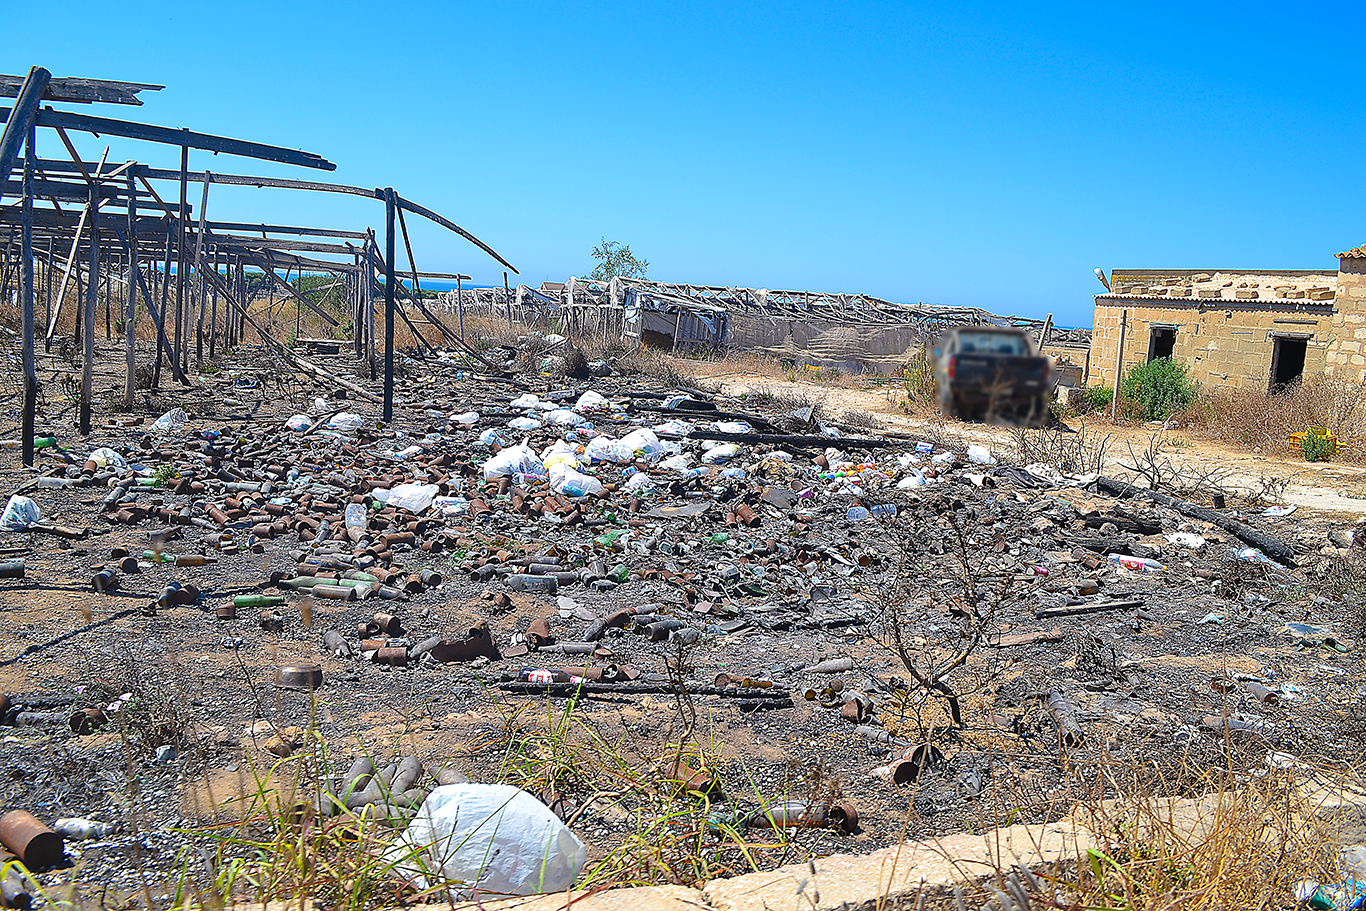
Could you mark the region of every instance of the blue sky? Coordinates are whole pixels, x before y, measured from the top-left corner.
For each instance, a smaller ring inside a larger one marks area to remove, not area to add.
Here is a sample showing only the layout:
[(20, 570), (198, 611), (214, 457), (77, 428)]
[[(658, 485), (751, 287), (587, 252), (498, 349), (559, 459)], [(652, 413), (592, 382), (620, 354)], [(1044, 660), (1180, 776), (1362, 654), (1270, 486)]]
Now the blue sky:
[[(1333, 253), (1366, 241), (1359, 173), (1366, 130), (1355, 45), (1366, 32), (1366, 8), (1349, 5), (1118, 5), (786, 3), (386, 5), (242, 2), (233, 4), (131, 4), (130, 12), (82, 2), (89, 17), (59, 29), (42, 4), (13, 4), (0, 45), (4, 73), (43, 64), (55, 74), (163, 83), (141, 109), (101, 106), (99, 113), (307, 149), (338, 163), (332, 175), (192, 151), (190, 167), (388, 186), (452, 218), (500, 251), (531, 284), (589, 271), (589, 249), (603, 237), (628, 242), (662, 280), (867, 293), (891, 299), (967, 305), (1089, 326), (1096, 267), (1113, 268), (1334, 268)], [(380, 204), (319, 194), (214, 187), (209, 217), (383, 228)], [(411, 224), (422, 269), (469, 272), (480, 284), (502, 283), (498, 264), (443, 230)], [(111, 155), (175, 167), (177, 152), (115, 139)], [(40, 154), (62, 155), (56, 135), (40, 130)], [(77, 136), (83, 156), (98, 157), (105, 141)]]

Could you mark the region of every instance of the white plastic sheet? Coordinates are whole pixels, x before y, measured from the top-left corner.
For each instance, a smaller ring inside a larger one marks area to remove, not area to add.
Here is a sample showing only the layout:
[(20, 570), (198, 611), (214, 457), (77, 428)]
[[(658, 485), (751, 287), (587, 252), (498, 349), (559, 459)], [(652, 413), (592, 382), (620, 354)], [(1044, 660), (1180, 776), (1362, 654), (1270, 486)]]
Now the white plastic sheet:
[(452, 890), (453, 897), (464, 897), (474, 892), (513, 895), (524, 895), (560, 892), (572, 887), (587, 860), (587, 847), (542, 803), (528, 793), (509, 785), (473, 783), (441, 786), (430, 792), (402, 837), (400, 849), (411, 858), (398, 865), (421, 876), (413, 856), (420, 856), (425, 870), (438, 870), (448, 879), (464, 885)]

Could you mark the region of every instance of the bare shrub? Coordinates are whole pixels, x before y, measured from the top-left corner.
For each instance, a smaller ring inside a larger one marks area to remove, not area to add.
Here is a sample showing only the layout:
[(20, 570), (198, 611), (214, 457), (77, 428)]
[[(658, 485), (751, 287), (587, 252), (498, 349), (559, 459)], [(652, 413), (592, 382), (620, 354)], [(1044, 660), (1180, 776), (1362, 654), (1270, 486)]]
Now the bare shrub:
[(1340, 377), (1315, 374), (1286, 392), (1269, 395), (1258, 381), (1240, 388), (1220, 388), (1205, 391), (1198, 402), (1181, 417), (1182, 422), (1201, 427), (1207, 435), (1215, 439), (1248, 448), (1257, 447), (1277, 451), (1290, 449), (1289, 436), (1312, 427), (1324, 427), (1345, 444), (1336, 458), (1359, 462), (1366, 458), (1366, 449), (1352, 443), (1366, 435), (1366, 385), (1349, 382)]
[(1020, 465), (1041, 463), (1065, 474), (1079, 474), (1098, 473), (1102, 471), (1106, 451), (1112, 440), (1111, 435), (1098, 436), (1083, 424), (1073, 433), (1061, 427), (1031, 428), (1017, 427), (1012, 429), (1012, 438)]

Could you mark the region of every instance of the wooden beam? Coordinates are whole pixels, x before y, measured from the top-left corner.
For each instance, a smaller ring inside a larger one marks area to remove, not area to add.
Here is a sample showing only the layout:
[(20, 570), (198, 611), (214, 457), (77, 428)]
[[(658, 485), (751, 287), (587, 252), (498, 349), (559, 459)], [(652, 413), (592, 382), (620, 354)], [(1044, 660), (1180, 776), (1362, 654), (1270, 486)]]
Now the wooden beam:
[[(102, 136), (116, 136), (178, 146), (185, 146), (214, 152), (277, 162), (330, 171), (336, 168), (335, 164), (314, 153), (190, 131), (117, 120), (44, 108), (37, 112), (36, 123), (40, 126), (80, 130)], [(0, 107), (0, 120), (8, 120), (12, 109)]]
[[(51, 78), (41, 97), (46, 100), (80, 103), (99, 102), (141, 106), (143, 102), (136, 95), (143, 91), (159, 91), (165, 87), (160, 85), (69, 77)], [(12, 75), (0, 75), (0, 97), (15, 97), (19, 95), (23, 78)]]
[(43, 67), (32, 67), (18, 92), (15, 108), (9, 110), (16, 113), (12, 125), (6, 117), (6, 127), (0, 137), (0, 181), (7, 180), (20, 150), (36, 118), (41, 97), (51, 80), (51, 74)]

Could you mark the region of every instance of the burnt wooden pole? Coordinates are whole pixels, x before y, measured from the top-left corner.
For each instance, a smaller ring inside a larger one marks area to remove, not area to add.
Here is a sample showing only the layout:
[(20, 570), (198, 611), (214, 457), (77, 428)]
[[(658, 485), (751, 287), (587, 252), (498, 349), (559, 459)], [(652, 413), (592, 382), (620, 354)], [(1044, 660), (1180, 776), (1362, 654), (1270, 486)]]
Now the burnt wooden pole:
[(34, 293), (32, 247), (32, 186), (34, 169), (36, 128), (30, 125), (26, 136), (21, 209), (21, 295), (22, 367), (24, 379), (21, 425), (21, 451), (23, 464), (29, 468), (34, 465), (34, 431), (36, 396)]
[(395, 193), (392, 188), (385, 188), (385, 217), (386, 239), (385, 270), (385, 371), (383, 405), (383, 419), (386, 423), (392, 420), (393, 406), (394, 364), (395, 278), (395, 216), (396, 206)]
[(465, 339), (463, 292), (460, 275), (458, 273), (456, 277), (457, 287), (457, 301), (459, 328), (460, 339), (463, 343)]
[(194, 265), (196, 281), (196, 292), (193, 298), (196, 303), (195, 360), (196, 370), (202, 366), (203, 353), (204, 301), (207, 283), (202, 275), (203, 267), (204, 237), (206, 222), (207, 199), (212, 175), (206, 169), (203, 179), (203, 188), (196, 241)]
[(136, 292), (138, 273), (136, 222), (136, 195), (134, 169), (129, 167), (126, 180), (126, 186), (128, 197), (127, 214), (128, 266), (127, 297), (125, 307), (125, 344), (126, 352), (125, 410), (131, 411), (134, 405), (136, 383), (135, 330), (136, 304)]
[(83, 316), (83, 366), (80, 390), (79, 431), (83, 434), (89, 434), (91, 426), (93, 368), (95, 336), (95, 319), (100, 265), (99, 258), (99, 230), (98, 225), (99, 183), (92, 183), (89, 190), (91, 215), (90, 228), (90, 249), (88, 262), (89, 278), (87, 282)]
[(506, 269), (503, 273), (505, 292), (505, 303), (509, 325), (511, 328), (513, 321), (510, 288)]
[(185, 264), (186, 216), (188, 201), (187, 185), (188, 179), (188, 144), (182, 144), (179, 191), (179, 208), (176, 223), (176, 283), (174, 329), (174, 350), (176, 362), (184, 369), (186, 347), (183, 335), (183, 313), (185, 286)]

